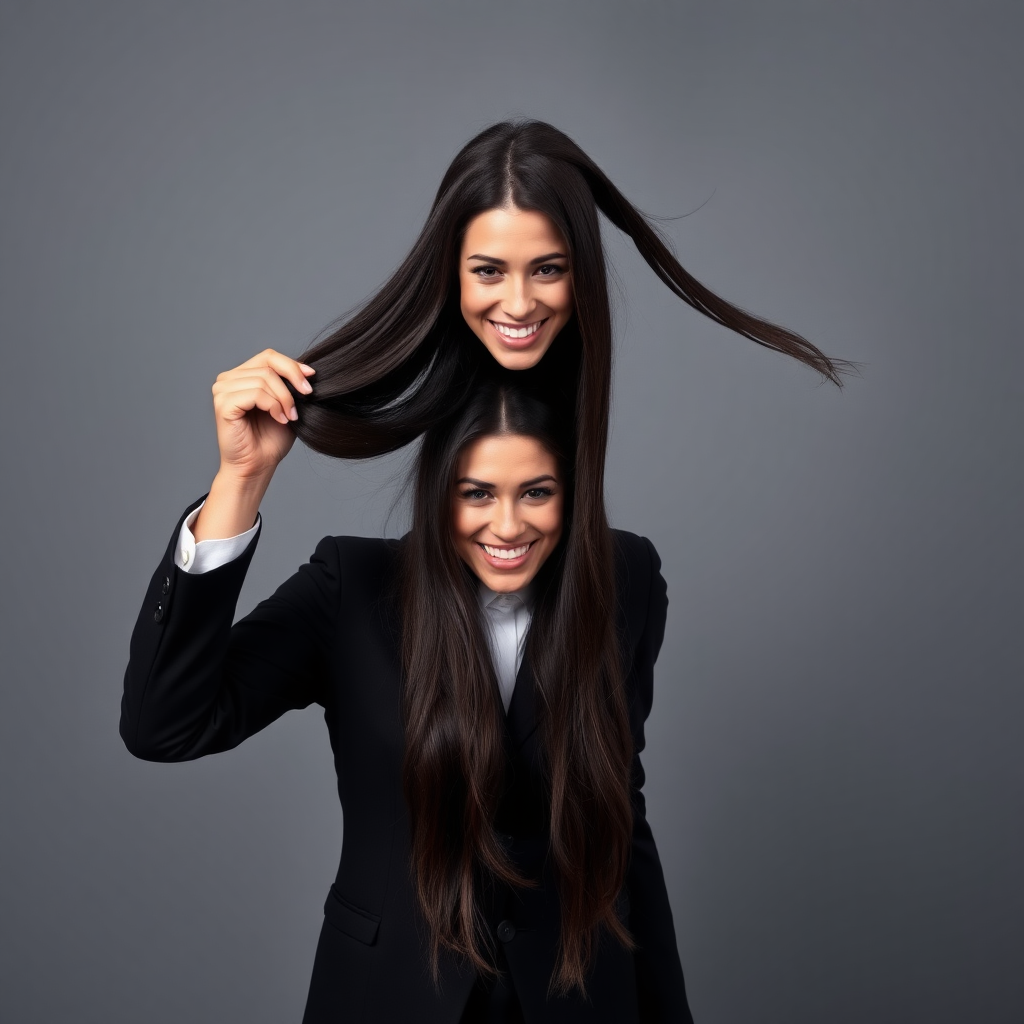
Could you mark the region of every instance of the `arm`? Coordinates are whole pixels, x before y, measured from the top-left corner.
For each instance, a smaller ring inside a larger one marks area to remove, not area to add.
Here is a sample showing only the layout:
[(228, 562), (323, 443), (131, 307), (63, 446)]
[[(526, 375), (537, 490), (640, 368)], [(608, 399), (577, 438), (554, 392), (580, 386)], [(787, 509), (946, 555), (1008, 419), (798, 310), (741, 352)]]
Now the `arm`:
[(630, 901), (630, 925), (636, 944), (634, 956), (640, 1017), (643, 1022), (671, 1022), (675, 1024), (692, 1024), (664, 875), (651, 829), (646, 819), (646, 807), (642, 789), (646, 777), (639, 756), (645, 746), (644, 725), (653, 703), (653, 670), (664, 636), (668, 604), (666, 583), (660, 572), (660, 560), (652, 544), (642, 538), (649, 569), (649, 598), (644, 628), (634, 652), (630, 675), (634, 686), (631, 722), (634, 737), (633, 788), (634, 825), (631, 863), (627, 878)]
[[(132, 637), (130, 659), (125, 679), (120, 732), (130, 752), (153, 760), (182, 760), (234, 746), (291, 707), (304, 707), (315, 699), (308, 662), (322, 653), (308, 633), (320, 620), (309, 606), (317, 595), (314, 570), (298, 574), (234, 630), (231, 626), (237, 598), (255, 546), (254, 539), (234, 560), (194, 575), (185, 561), (197, 542), (226, 538), (240, 539), (257, 524), (258, 507), (278, 465), (295, 441), (290, 425), (298, 415), (288, 384), (297, 392), (309, 394), (311, 368), (269, 349), (219, 376), (212, 387), (220, 466), (207, 497), (186, 512), (152, 580)], [(272, 608), (271, 621), (255, 630), (251, 623)], [(189, 521), (193, 535), (181, 526)], [(177, 540), (187, 535), (189, 545)]]
[(189, 574), (200, 574), (216, 568), (239, 557), (254, 540), (259, 530), (260, 520), (258, 515), (253, 527), (243, 533), (233, 537), (217, 539), (210, 538), (197, 543), (191, 529), (201, 510), (202, 505), (187, 514), (181, 525), (174, 553), (174, 564)]
[(321, 542), (310, 561), (244, 619), (232, 626), (236, 601), (256, 543), (234, 560), (203, 574), (187, 574), (172, 562), (178, 534), (177, 528), (150, 585), (132, 636), (122, 704), (120, 733), (130, 752), (144, 759), (175, 762), (229, 749), (292, 708), (302, 708), (321, 698), (320, 690), (333, 641), (340, 581), (337, 545), (329, 538)]

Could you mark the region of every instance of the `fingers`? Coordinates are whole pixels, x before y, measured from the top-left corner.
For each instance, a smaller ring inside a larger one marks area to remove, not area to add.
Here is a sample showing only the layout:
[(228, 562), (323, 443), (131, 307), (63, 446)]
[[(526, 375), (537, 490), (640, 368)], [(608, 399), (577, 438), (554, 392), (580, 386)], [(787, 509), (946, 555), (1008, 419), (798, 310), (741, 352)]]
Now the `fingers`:
[(285, 424), (298, 418), (292, 396), (280, 378), (270, 371), (251, 371), (251, 376), (233, 376), (225, 380), (219, 380), (213, 385), (214, 407), (217, 417), (229, 421), (237, 420), (253, 409), (259, 409), (268, 413), (280, 423)]
[(312, 388), (307, 378), (316, 372), (313, 368), (297, 361), (271, 348), (267, 348), (263, 352), (259, 353), (236, 369), (248, 369), (262, 367), (269, 367), (281, 377), (289, 381), (298, 393), (309, 394)]
[(274, 419), (285, 425), (299, 418), (294, 399), (285, 382), (289, 381), (298, 393), (308, 394), (313, 390), (307, 379), (315, 370), (272, 349), (268, 349), (237, 367), (219, 374), (212, 388), (215, 410), (218, 416), (230, 421), (239, 418), (254, 407), (269, 413)]

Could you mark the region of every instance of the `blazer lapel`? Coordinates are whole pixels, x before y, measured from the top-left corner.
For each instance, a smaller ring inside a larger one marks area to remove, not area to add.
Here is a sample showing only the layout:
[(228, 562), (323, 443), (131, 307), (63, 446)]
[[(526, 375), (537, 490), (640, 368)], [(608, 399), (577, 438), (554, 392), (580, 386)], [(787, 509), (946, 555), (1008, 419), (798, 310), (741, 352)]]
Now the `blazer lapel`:
[(528, 660), (525, 656), (519, 670), (506, 718), (506, 725), (511, 743), (511, 754), (516, 753), (537, 728), (535, 685), (534, 676)]

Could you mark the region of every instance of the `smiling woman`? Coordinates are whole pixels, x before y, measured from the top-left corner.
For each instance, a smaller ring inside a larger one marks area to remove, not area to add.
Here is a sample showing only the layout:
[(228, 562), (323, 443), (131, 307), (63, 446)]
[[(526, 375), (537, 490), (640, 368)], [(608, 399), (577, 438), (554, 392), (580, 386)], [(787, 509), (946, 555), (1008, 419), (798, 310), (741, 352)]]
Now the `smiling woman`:
[[(668, 601), (651, 542), (619, 530), (610, 534), (611, 590), (591, 592), (576, 500), (572, 406), (539, 390), (537, 375), (527, 371), (480, 382), (465, 404), (427, 431), (417, 459), (412, 530), (401, 542), (328, 536), (308, 563), (244, 619), (232, 625), (234, 606), (255, 546), (259, 523), (236, 536), (210, 535), (196, 543), (197, 513), (226, 500), (213, 494), (186, 512), (153, 579), (133, 634), (120, 729), (130, 751), (149, 760), (181, 761), (232, 748), (290, 709), (321, 704), (330, 733), (345, 824), (341, 864), (327, 898), (304, 1022), (414, 1020), (450, 1024), (584, 1021), (603, 1024), (690, 1020), (663, 873), (646, 816), (640, 760)], [(254, 402), (265, 396), (250, 369), (225, 375), (217, 409), (227, 447), (248, 430), (253, 447), (277, 453), (289, 430)], [(277, 363), (293, 384), (304, 380), (301, 366)]]
[[(402, 612), (406, 739), (404, 786), (412, 833), (411, 857), (418, 901), (430, 928), (430, 962), (443, 981), (447, 958), (455, 952), (476, 967), (478, 982), (468, 1007), (510, 1000), (531, 1021), (686, 1021), (690, 1019), (661, 867), (644, 812), (639, 758), (667, 605), (657, 557), (648, 541), (614, 530), (610, 539), (611, 588), (593, 592), (578, 511), (572, 405), (544, 393), (542, 378), (528, 372), (502, 375), (479, 385), (463, 407), (426, 433), (417, 463), (413, 523), (403, 561)], [(514, 1016), (475, 1016), (468, 1010), (463, 1020), (519, 1020)], [(504, 657), (493, 636), (507, 636), (513, 654)]]
[[(569, 137), (541, 122), (495, 124), (465, 146), (449, 167), (412, 253), (375, 297), (297, 361), (271, 349), (218, 376), (213, 388), (220, 465), (207, 497), (186, 512), (153, 579), (133, 635), (120, 730), (131, 752), (155, 760), (182, 760), (233, 747), (289, 709), (322, 704), (331, 735), (345, 824), (341, 866), (327, 901), (304, 1020), (478, 1022), (684, 1022), (690, 1019), (662, 871), (645, 814), (640, 760), (667, 603), (657, 555), (647, 540), (608, 528), (603, 478), (611, 379), (611, 322), (598, 210), (628, 235), (659, 278), (690, 306), (757, 343), (800, 359), (838, 384), (840, 365), (798, 335), (746, 313), (705, 289), (683, 269), (647, 221)], [(237, 625), (231, 619), (259, 528), (258, 509), (271, 479), (296, 437), (327, 455), (363, 458), (400, 448), (420, 434), (412, 531), (400, 542), (327, 537), (304, 568)]]
[(453, 504), (453, 527), (457, 549), (468, 567), (487, 587), (496, 592), (516, 591), (528, 586), (561, 539), (563, 497), (556, 457), (534, 438), (517, 435), (498, 435), (481, 438), (468, 446), (460, 457)]
[(498, 363), (509, 369), (527, 369), (537, 365), (573, 313), (573, 293), (567, 243), (550, 219), (542, 213), (512, 207), (486, 211), (469, 222), (463, 238), (459, 263), (461, 311), (465, 321)]

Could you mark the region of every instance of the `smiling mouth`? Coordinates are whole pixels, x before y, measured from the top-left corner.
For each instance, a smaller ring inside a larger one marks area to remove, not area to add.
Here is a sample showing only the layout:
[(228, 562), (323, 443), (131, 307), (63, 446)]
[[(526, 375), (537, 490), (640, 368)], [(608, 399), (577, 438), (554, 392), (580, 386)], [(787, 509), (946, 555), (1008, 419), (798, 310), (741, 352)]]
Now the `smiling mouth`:
[(529, 551), (535, 542), (531, 541), (529, 543), (512, 547), (499, 547), (480, 543), (480, 546), (484, 551), (488, 555), (493, 559), (511, 562), (521, 560)]
[(501, 335), (506, 338), (514, 340), (520, 340), (528, 338), (537, 333), (546, 321), (547, 317), (539, 321), (519, 327), (491, 320), (488, 321), (495, 329)]

